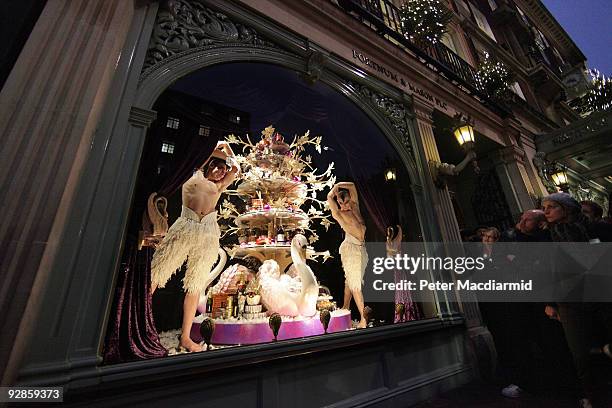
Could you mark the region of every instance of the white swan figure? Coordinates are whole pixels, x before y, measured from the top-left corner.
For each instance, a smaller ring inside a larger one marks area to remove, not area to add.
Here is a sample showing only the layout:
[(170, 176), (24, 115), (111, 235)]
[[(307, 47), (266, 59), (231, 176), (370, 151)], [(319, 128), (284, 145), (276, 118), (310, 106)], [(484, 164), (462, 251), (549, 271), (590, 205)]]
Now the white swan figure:
[(277, 262), (273, 260), (266, 260), (259, 270), (260, 292), (263, 303), (269, 311), (278, 313), (285, 316), (313, 316), (316, 312), (316, 304), (318, 296), (318, 286), (315, 275), (306, 263), (303, 253), (307, 244), (306, 236), (297, 235), (292, 239), (291, 252), (293, 266), (297, 272), (297, 277), (292, 277), (288, 274), (281, 274)]
[[(206, 309), (206, 305), (207, 301), (206, 291), (208, 287), (216, 278), (223, 270), (227, 261), (227, 254), (221, 247), (218, 251), (219, 257), (220, 258), (217, 264), (209, 274), (206, 281), (204, 288), (201, 292), (197, 309), (198, 313), (204, 313)], [(230, 267), (228, 270), (232, 268)]]
[(305, 262), (306, 254), (306, 249), (308, 242), (304, 235), (298, 234), (292, 239), (291, 248), (291, 256), (294, 267), (297, 271), (302, 284), (302, 288), (298, 304), (299, 313), (303, 316), (312, 316), (316, 314), (316, 305), (318, 296), (319, 288), (316, 277), (311, 269)]
[(258, 276), (260, 284), (260, 291), (262, 302), (269, 311), (278, 313), (285, 316), (296, 316), (300, 313), (297, 304), (301, 290), (301, 284), (297, 278), (295, 279), (287, 275), (281, 276), (279, 267), (277, 262), (273, 260), (266, 260), (260, 268)]

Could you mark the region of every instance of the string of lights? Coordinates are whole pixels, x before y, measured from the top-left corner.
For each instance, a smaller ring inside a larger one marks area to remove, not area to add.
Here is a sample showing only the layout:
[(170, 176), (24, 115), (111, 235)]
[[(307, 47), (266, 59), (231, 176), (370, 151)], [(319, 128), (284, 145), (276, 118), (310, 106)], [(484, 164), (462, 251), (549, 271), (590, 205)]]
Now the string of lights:
[(404, 35), (405, 38), (417, 43), (424, 42), (435, 44), (439, 42), (447, 31), (447, 27), (452, 18), (452, 14), (444, 4), (439, 0), (407, 0), (400, 9), (400, 18)]
[(477, 85), (479, 89), (490, 97), (497, 100), (503, 100), (508, 98), (511, 85), (513, 81), (513, 75), (507, 68), (505, 64), (492, 58), (488, 53), (485, 53), (485, 57), (481, 62), (478, 67), (476, 78)]
[(582, 98), (582, 102), (578, 108), (581, 114), (585, 115), (594, 112), (604, 111), (610, 109), (612, 106), (612, 78), (606, 76), (596, 69), (591, 69), (586, 72), (591, 78), (588, 91)]

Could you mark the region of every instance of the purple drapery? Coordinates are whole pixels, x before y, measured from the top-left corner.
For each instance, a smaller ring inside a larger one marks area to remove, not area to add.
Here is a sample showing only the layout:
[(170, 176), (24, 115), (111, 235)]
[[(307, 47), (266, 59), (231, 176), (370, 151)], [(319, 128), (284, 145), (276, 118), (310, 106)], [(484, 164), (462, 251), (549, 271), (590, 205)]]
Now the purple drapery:
[(150, 264), (149, 259), (153, 252), (151, 248), (146, 247), (141, 251), (137, 251), (137, 242), (130, 242), (126, 248), (128, 255), (126, 264), (122, 264), (121, 272), (118, 278), (111, 321), (107, 338), (104, 356), (105, 363), (115, 363), (166, 356), (167, 351), (161, 344), (153, 322), (150, 291)]
[[(150, 247), (144, 247), (142, 251), (137, 250), (136, 234), (132, 231), (128, 235), (123, 258), (117, 282), (104, 350), (104, 363), (116, 363), (167, 356), (167, 352), (160, 342), (158, 333), (155, 328), (152, 311), (152, 298), (150, 294), (151, 271), (150, 267), (153, 251)], [(181, 162), (177, 164), (177, 168), (158, 190), (161, 195), (169, 196), (178, 190), (192, 175), (194, 169), (202, 165), (205, 160), (209, 157), (214, 149), (219, 138), (219, 134), (212, 134), (206, 138), (195, 137)], [(137, 197), (136, 199), (146, 201), (147, 197)], [(140, 213), (131, 215), (140, 218)]]

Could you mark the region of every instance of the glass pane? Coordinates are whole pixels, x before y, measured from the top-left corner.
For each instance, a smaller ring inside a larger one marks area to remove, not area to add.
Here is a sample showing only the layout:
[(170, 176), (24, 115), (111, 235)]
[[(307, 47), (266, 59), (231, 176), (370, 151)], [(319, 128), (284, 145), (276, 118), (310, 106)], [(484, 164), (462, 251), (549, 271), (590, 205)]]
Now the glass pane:
[[(163, 345), (172, 353), (177, 352), (183, 314), (193, 312), (184, 305), (185, 293), (197, 293), (197, 311), (187, 329), (196, 345), (203, 340), (200, 328), (212, 321), (216, 322), (211, 344), (217, 348), (270, 342), (274, 337), (269, 324), (273, 312), (282, 315), (278, 340), (323, 335), (321, 315), (330, 312), (329, 332), (361, 332), (356, 327), (385, 325), (432, 317), (438, 312), (429, 291), (426, 300), (413, 301), (408, 290), (397, 291), (388, 302), (364, 300), (368, 310), (354, 300), (360, 298), (362, 275), (370, 272), (375, 243), (384, 253), (388, 226), (402, 225), (404, 241), (419, 242), (423, 240), (408, 172), (402, 158), (382, 132), (362, 110), (343, 95), (321, 82), (309, 85), (298, 73), (271, 65), (238, 63), (215, 66), (189, 74), (164, 92), (153, 107), (160, 115), (181, 123), (181, 131), (166, 131), (168, 123), (154, 123), (149, 130), (141, 162), (121, 268), (140, 268), (153, 276), (153, 317)], [(240, 177), (220, 196), (198, 190), (197, 185), (223, 185), (231, 165), (241, 165)], [(208, 160), (216, 140), (227, 139), (233, 152), (221, 149), (213, 155), (220, 160)], [(224, 264), (215, 264), (219, 244), (229, 253)], [(128, 256), (136, 243), (142, 246), (134, 258)], [(400, 315), (395, 306), (396, 301), (404, 305)], [(200, 347), (185, 341), (183, 345), (189, 348)], [(211, 137), (199, 137), (205, 129)], [(326, 206), (337, 206), (332, 214)]]

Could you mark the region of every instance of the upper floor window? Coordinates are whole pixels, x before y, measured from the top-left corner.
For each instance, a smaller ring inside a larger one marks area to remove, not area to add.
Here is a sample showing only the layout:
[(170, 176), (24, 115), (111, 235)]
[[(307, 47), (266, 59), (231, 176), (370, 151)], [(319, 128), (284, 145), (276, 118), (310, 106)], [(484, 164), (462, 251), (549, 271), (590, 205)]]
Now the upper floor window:
[(517, 95), (521, 98), (521, 99), (526, 100), (526, 99), (518, 82), (514, 82), (511, 86), (510, 89)]
[(176, 129), (180, 128), (179, 127), (179, 124), (180, 122), (178, 118), (172, 117), (168, 117), (166, 125), (167, 128)]
[(484, 14), (475, 6), (470, 2), (469, 5), (472, 11), (474, 17), (479, 28), (486, 33), (489, 37), (495, 41), (497, 41)]
[(441, 42), (449, 48), (456, 54), (458, 54), (457, 49), (457, 48), (453, 39), (450, 33), (448, 32), (442, 36), (441, 41)]
[(541, 31), (536, 29), (537, 32), (536, 41), (540, 40), (539, 41), (539, 42), (543, 48), (543, 49), (551, 47), (548, 41), (544, 35)]
[(163, 153), (174, 154), (174, 150), (175, 146), (173, 142), (168, 141), (164, 141), (163, 143), (162, 141), (161, 152)]
[(468, 16), (470, 15), (470, 11), (468, 6), (466, 2), (463, 0), (455, 0), (455, 4), (456, 4), (458, 10), (460, 10), (460, 14), (462, 14)]
[(200, 125), (198, 133), (200, 137), (201, 136), (208, 137), (210, 134), (210, 127), (204, 125)]
[(566, 64), (565, 60), (564, 59), (560, 53), (555, 47), (551, 47), (553, 53), (558, 60), (559, 64), (562, 66)]
[(241, 118), (240, 116), (233, 114), (231, 114), (229, 120), (234, 123), (239, 124), (240, 124)]
[(531, 25), (526, 15), (520, 7), (516, 6), (518, 12), (522, 20), (529, 26), (531, 26)]
[(461, 42), (457, 40), (457, 35), (454, 31), (449, 31), (441, 38), (441, 42), (445, 45), (461, 58), (465, 61), (468, 61), (465, 54), (464, 50), (461, 46)]
[(540, 30), (536, 29), (534, 31), (535, 37), (534, 35), (534, 40), (537, 47), (538, 48), (542, 58), (548, 66), (552, 63), (546, 51), (549, 51), (550, 45), (545, 37)]

